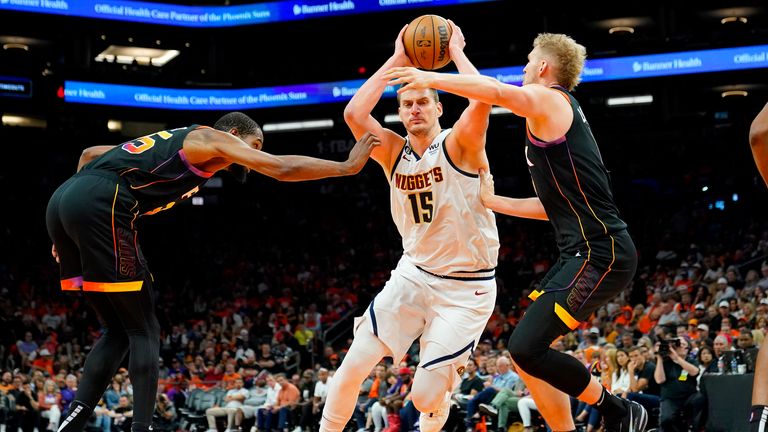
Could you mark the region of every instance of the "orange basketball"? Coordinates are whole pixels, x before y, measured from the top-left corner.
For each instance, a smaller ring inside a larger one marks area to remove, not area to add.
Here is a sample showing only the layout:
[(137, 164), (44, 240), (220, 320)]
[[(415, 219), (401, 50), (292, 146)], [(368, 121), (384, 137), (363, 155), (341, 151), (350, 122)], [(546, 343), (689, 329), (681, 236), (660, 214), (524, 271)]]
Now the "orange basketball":
[(451, 61), (448, 47), (452, 29), (446, 19), (436, 15), (423, 15), (413, 20), (407, 28), (403, 36), (403, 40), (405, 51), (412, 63), (420, 69), (433, 70), (441, 68)]

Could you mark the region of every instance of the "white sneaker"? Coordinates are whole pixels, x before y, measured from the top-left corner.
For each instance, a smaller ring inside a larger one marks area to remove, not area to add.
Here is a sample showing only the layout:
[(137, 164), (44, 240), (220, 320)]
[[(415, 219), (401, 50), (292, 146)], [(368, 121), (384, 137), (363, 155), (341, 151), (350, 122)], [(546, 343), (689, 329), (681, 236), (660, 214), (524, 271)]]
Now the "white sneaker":
[(419, 428), (420, 432), (437, 432), (441, 431), (446, 422), (447, 419), (450, 412), (450, 392), (446, 392), (443, 402), (436, 412), (430, 413), (421, 413), (419, 417)]
[(302, 428), (299, 426), (298, 426), (291, 432), (302, 432)]

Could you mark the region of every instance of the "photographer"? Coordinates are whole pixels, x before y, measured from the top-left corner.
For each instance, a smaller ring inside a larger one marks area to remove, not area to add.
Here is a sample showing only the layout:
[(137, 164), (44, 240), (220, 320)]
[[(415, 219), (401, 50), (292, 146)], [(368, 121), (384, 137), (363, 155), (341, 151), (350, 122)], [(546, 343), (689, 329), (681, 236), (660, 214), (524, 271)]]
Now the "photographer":
[(703, 407), (704, 399), (697, 390), (697, 382), (696, 377), (700, 372), (695, 360), (686, 360), (690, 346), (688, 340), (684, 338), (663, 339), (656, 344), (656, 367), (654, 373), (654, 378), (661, 388), (661, 409), (659, 422), (662, 430), (666, 432), (675, 431), (687, 431), (687, 424), (693, 422), (694, 430), (698, 430), (697, 417)]

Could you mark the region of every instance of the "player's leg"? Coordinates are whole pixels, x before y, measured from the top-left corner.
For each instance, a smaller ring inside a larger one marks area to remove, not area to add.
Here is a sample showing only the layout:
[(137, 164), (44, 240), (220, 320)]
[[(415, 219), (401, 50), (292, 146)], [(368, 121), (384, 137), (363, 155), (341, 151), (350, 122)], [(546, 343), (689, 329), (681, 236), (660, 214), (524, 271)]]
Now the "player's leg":
[(459, 384), (461, 375), (472, 351), (483, 331), (495, 305), (496, 285), (492, 272), (487, 275), (479, 275), (477, 280), (461, 280), (428, 276), (430, 306), (427, 310), (427, 322), (420, 340), (421, 345), (420, 354), (421, 362), (414, 378), (411, 396), (414, 405), (421, 413), (419, 423), (421, 432), (439, 432), (444, 425), (449, 413), (451, 391)]
[[(109, 188), (103, 187), (104, 178), (93, 182), (80, 176), (69, 180), (55, 192), (49, 203), (46, 216), (48, 229), (57, 251), (61, 270), (61, 286), (63, 290), (79, 291), (83, 285), (84, 262), (92, 263), (81, 256), (81, 248), (88, 250), (99, 250), (104, 248), (88, 230), (108, 229), (98, 224), (92, 226), (88, 222), (88, 213), (101, 211), (100, 206), (82, 202), (87, 197), (98, 201), (99, 189), (103, 189), (108, 196)], [(128, 349), (128, 340), (109, 304), (88, 299), (90, 304), (95, 310), (103, 328), (103, 333), (86, 358), (83, 375), (74, 400), (59, 427), (60, 431), (78, 431), (82, 430)]]
[[(558, 337), (574, 329), (593, 312), (624, 289), (633, 276), (636, 265), (634, 246), (627, 235), (620, 235), (617, 240), (612, 239), (605, 246), (612, 258), (602, 266), (596, 258), (591, 261), (565, 257), (562, 261), (557, 273), (549, 279), (543, 292), (529, 308), (510, 339), (509, 348), (515, 361), (521, 370), (552, 385), (556, 389), (590, 404), (594, 404), (609, 424), (628, 415), (626, 403), (608, 392), (594, 379), (580, 362), (571, 356), (551, 349), (549, 345)], [(645, 412), (640, 406), (630, 405), (633, 411), (630, 415), (635, 425), (644, 424)], [(598, 250), (594, 244), (593, 251)]]
[(330, 382), (327, 396), (320, 424), (320, 432), (338, 432), (342, 431), (352, 415), (355, 408), (360, 386), (365, 379), (384, 356), (388, 355), (389, 349), (374, 335), (366, 329), (360, 329), (356, 333), (351, 346), (341, 365)]
[(768, 352), (767, 343), (763, 343), (759, 351), (757, 358), (753, 383), (752, 402), (752, 406), (749, 421), (752, 432), (768, 432)]
[(355, 408), (359, 387), (375, 366), (385, 356), (391, 356), (397, 361), (402, 358), (415, 339), (424, 331), (424, 291), (423, 274), (411, 264), (401, 260), (385, 287), (373, 300), (362, 317), (356, 319), (354, 340), (340, 367), (331, 380), (320, 424), (320, 432), (340, 432), (349, 420)]
[[(131, 350), (129, 366), (134, 392), (134, 412), (132, 430), (147, 430), (150, 426), (156, 396), (159, 352), (159, 325), (154, 314), (151, 280), (136, 240), (137, 234), (134, 225), (137, 215), (138, 203), (114, 175), (107, 173), (82, 174), (77, 177), (77, 188), (70, 188), (64, 198), (71, 204), (62, 215), (64, 227), (80, 248), (83, 271), (83, 288), (88, 298), (102, 317), (107, 327), (100, 345), (90, 353), (92, 367), (85, 371), (88, 396), (89, 402), (95, 393), (103, 393), (114, 370), (124, 357), (126, 348)], [(87, 409), (93, 406), (82, 400)]]
[(515, 363), (516, 372), (525, 383), (535, 401), (539, 411), (553, 431), (569, 431), (575, 428), (570, 409), (570, 400), (568, 395), (542, 380), (534, 377), (528, 374), (524, 371)]

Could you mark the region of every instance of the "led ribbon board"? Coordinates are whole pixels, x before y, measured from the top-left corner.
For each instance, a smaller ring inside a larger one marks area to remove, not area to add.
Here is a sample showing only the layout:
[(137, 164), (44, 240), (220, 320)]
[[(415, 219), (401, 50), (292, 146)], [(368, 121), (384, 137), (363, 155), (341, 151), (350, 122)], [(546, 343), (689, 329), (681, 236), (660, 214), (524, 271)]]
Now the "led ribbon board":
[[(352, 80), (335, 82), (245, 89), (175, 89), (69, 81), (65, 82), (64, 98), (68, 102), (150, 108), (188, 110), (240, 110), (342, 102), (348, 101), (365, 80)], [(738, 70), (768, 67), (768, 45), (755, 46), (602, 59), (588, 60), (581, 78), (585, 82), (591, 82)], [(518, 85), (522, 82), (522, 66), (514, 66), (480, 70), (481, 74), (494, 77), (503, 82)], [(384, 97), (395, 97), (396, 89), (390, 86), (384, 92)]]
[(223, 27), (272, 23), (355, 14), (371, 13), (422, 7), (433, 7), (497, 1), (493, 0), (315, 0), (277, 1), (245, 5), (223, 6), (190, 6), (123, 0), (0, 0), (0, 10), (6, 10), (50, 14), (175, 26), (196, 27)]

